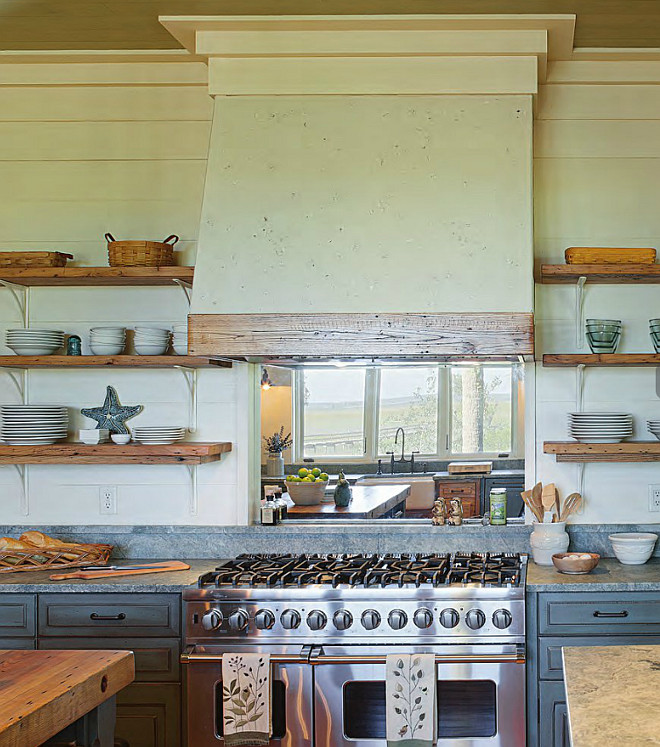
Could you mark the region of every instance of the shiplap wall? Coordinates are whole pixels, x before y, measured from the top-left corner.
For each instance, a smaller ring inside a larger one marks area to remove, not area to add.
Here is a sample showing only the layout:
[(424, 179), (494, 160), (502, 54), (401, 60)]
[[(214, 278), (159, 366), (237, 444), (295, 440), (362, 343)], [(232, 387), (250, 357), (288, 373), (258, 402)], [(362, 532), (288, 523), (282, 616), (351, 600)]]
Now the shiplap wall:
[[(563, 63), (565, 74), (541, 90), (535, 132), (535, 252), (537, 261), (562, 263), (564, 249), (571, 246), (621, 246), (660, 247), (659, 174), (660, 164), (660, 89), (657, 63), (609, 63), (588, 63), (596, 74), (607, 65), (612, 84), (575, 83), (580, 64)], [(584, 475), (585, 509), (576, 522), (654, 522), (660, 515), (648, 511), (648, 484), (660, 484), (660, 466), (652, 464), (587, 464)], [(543, 454), (543, 440), (566, 440), (566, 414), (577, 409), (576, 369), (546, 369), (536, 364), (536, 477), (544, 482), (555, 481), (563, 494), (578, 489), (578, 466), (557, 464), (552, 456)], [(593, 368), (585, 371), (584, 410), (628, 412), (635, 414), (635, 440), (649, 440), (645, 420), (660, 417), (660, 401), (656, 393), (656, 370), (652, 368), (615, 369)], [(619, 352), (653, 352), (647, 319), (660, 316), (660, 285), (586, 285), (585, 316), (622, 319), (624, 328)], [(536, 353), (589, 351), (586, 345), (579, 347), (575, 335), (575, 286), (536, 285)], [(646, 84), (616, 84), (615, 80), (646, 80)]]
[[(91, 57), (85, 62), (0, 64), (0, 249), (54, 249), (72, 253), (79, 265), (107, 265), (104, 232), (109, 231), (119, 238), (163, 238), (171, 232), (181, 236), (178, 264), (194, 263), (213, 105), (205, 89), (206, 67), (196, 62), (145, 62), (130, 58), (97, 62)], [(0, 510), (2, 523), (114, 524), (241, 523), (246, 520), (246, 501), (237, 500), (240, 473), (236, 451), (219, 462), (199, 467), (199, 512), (189, 516), (190, 477), (184, 466), (32, 466), (29, 470), (29, 516), (20, 515), (21, 484), (14, 467), (0, 467)], [(132, 424), (188, 423), (187, 388), (179, 371), (147, 370), (32, 371), (29, 375), (29, 401), (64, 404), (70, 407), (72, 429), (95, 426), (79, 414), (79, 408), (101, 404), (107, 383), (115, 386), (124, 404), (144, 404), (145, 410)], [(174, 288), (37, 288), (30, 290), (30, 326), (56, 328), (81, 335), (86, 353), (89, 328), (101, 324), (168, 326), (185, 320), (189, 307), (181, 290)], [(245, 366), (227, 370), (201, 370), (199, 380), (199, 425), (195, 440), (237, 440), (237, 401), (243, 390)], [(0, 290), (0, 343), (4, 343), (4, 328), (19, 326), (20, 317), (8, 291)], [(118, 515), (99, 515), (99, 485), (118, 486)], [(0, 372), (0, 402), (20, 401), (6, 373)], [(1, 353), (11, 352), (0, 344)]]

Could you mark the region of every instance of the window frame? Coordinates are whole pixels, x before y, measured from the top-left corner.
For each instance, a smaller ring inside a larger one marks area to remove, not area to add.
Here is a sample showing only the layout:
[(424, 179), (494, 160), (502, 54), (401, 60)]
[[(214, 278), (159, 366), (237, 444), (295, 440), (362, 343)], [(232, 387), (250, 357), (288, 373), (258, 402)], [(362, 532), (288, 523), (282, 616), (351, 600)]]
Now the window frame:
[[(363, 419), (364, 450), (362, 456), (331, 456), (315, 457), (316, 461), (329, 464), (374, 462), (380, 459), (386, 459), (386, 454), (378, 454), (379, 404), (381, 367), (371, 366), (359, 366), (365, 369), (365, 381)], [(452, 459), (487, 458), (498, 458), (501, 452), (456, 453), (451, 450), (452, 403), (451, 398), (451, 368), (454, 364), (420, 363), (418, 367), (428, 368), (434, 366), (438, 368), (438, 449), (436, 454), (418, 454), (416, 460), (441, 461)], [(524, 415), (522, 411), (523, 397), (521, 384), (522, 378), (522, 365), (511, 363), (512, 373), (511, 406), (512, 444), (506, 458), (521, 458), (524, 450)], [(293, 414), (292, 421), (294, 430), (293, 463), (301, 463), (305, 460), (304, 449), (304, 387), (303, 380), (305, 367), (295, 369), (292, 381), (293, 393), (292, 400)], [(483, 362), (476, 365), (502, 367), (507, 362)], [(314, 369), (334, 370), (338, 366), (330, 364), (326, 366), (314, 366)]]

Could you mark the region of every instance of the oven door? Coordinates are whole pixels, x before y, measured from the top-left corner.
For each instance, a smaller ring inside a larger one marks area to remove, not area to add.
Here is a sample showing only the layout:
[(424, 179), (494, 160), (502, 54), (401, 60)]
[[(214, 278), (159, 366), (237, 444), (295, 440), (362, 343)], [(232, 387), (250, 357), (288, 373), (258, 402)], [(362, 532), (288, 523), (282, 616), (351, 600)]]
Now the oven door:
[[(223, 737), (222, 662), (222, 654), (210, 652), (208, 647), (198, 646), (182, 655), (186, 711), (185, 728), (187, 735), (187, 744), (191, 747), (219, 747), (225, 744)], [(296, 657), (271, 654), (271, 702), (272, 736), (270, 743), (273, 747), (312, 747), (312, 728), (313, 688), (311, 667), (302, 659), (290, 661)]]
[[(436, 648), (437, 674), (437, 746), (466, 747), (485, 745), (507, 747), (525, 747), (525, 677), (524, 654), (514, 646), (499, 647), (499, 652), (479, 653), (480, 647), (460, 647), (461, 652), (443, 653), (448, 649), (460, 648), (444, 646), (440, 654)], [(354, 654), (352, 662), (344, 649), (338, 656), (325, 647), (324, 653), (314, 660), (315, 680), (315, 747), (385, 747), (387, 743), (385, 713), (385, 657)], [(419, 649), (405, 649), (401, 653), (424, 652)], [(390, 648), (388, 653), (395, 653), (396, 649)]]

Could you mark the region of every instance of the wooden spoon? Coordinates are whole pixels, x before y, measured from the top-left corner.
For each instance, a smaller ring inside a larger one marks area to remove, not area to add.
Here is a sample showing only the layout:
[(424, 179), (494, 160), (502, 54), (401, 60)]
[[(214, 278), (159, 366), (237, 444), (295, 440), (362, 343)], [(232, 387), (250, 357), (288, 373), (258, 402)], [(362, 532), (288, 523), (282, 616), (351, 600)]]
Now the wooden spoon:
[(565, 500), (561, 512), (559, 520), (564, 521), (572, 514), (577, 512), (581, 508), (582, 502), (582, 496), (578, 493), (571, 493)]
[(542, 504), (545, 511), (549, 511), (554, 508), (555, 500), (555, 495), (556, 489), (554, 483), (550, 483), (542, 487)]
[(534, 513), (540, 523), (543, 523), (544, 513), (542, 498), (542, 493), (543, 487), (541, 481), (533, 487), (532, 492), (531, 501)]
[(561, 514), (561, 509), (558, 489), (555, 488), (555, 521), (559, 521), (560, 519), (559, 518)]

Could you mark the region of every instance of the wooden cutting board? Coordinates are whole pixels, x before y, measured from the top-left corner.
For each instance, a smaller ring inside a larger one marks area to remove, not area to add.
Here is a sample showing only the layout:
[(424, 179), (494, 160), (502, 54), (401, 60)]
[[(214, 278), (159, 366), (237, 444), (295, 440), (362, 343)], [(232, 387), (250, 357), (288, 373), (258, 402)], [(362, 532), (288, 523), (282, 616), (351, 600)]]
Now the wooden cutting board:
[(160, 564), (156, 567), (141, 569), (78, 571), (67, 573), (49, 575), (50, 580), (85, 579), (87, 580), (100, 578), (146, 574), (150, 573), (169, 572), (185, 570), (189, 570), (191, 566), (181, 561), (168, 561)]
[(476, 474), (474, 473), (488, 474), (492, 471), (493, 463), (485, 461), (483, 462), (453, 462), (448, 464), (448, 472), (451, 474)]

